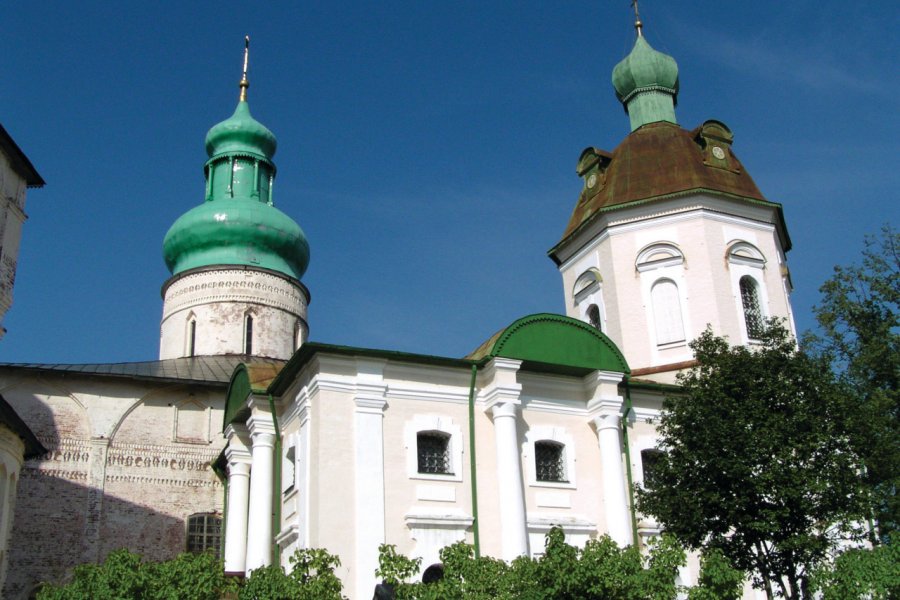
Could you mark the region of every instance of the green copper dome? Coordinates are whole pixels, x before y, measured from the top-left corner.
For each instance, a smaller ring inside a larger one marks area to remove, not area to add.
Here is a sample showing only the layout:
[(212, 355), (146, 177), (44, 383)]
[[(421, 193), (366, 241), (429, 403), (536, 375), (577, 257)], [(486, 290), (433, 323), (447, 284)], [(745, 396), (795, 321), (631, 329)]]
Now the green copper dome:
[(653, 49), (643, 36), (639, 35), (631, 52), (615, 66), (612, 76), (612, 82), (618, 98), (631, 118), (632, 131), (647, 123), (663, 121), (676, 123), (674, 109), (679, 88), (677, 63), (672, 57)]
[(207, 153), (210, 158), (227, 153), (247, 153), (263, 157), (271, 160), (276, 152), (277, 142), (273, 133), (251, 116), (248, 103), (243, 99), (238, 104), (233, 115), (229, 118), (212, 127), (207, 134), (205, 144)]
[(309, 263), (309, 246), (303, 231), (295, 221), (275, 207), (272, 202), (272, 190), (276, 169), (271, 160), (277, 145), (275, 135), (250, 115), (249, 107), (243, 94), (233, 115), (210, 129), (205, 142), (209, 159), (205, 165), (206, 183), (206, 201), (183, 215), (171, 226), (164, 240), (163, 251), (167, 267), (174, 275), (190, 269), (212, 266), (245, 265), (273, 270), (297, 279), (302, 277)]

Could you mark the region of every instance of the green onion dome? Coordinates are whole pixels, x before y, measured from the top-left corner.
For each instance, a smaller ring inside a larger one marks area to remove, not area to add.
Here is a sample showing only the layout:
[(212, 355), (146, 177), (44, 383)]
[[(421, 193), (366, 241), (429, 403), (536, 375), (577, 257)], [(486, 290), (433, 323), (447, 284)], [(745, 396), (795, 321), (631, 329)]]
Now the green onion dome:
[(677, 96), (678, 88), (678, 69), (677, 64), (673, 57), (657, 51), (652, 48), (643, 36), (639, 36), (631, 52), (614, 67), (612, 81), (619, 99), (624, 102), (631, 95), (648, 88), (664, 89)]
[(206, 201), (183, 215), (171, 226), (164, 240), (163, 251), (166, 264), (173, 275), (192, 269), (211, 266), (244, 265), (270, 269), (300, 280), (309, 263), (309, 244), (299, 224), (272, 205), (272, 186), (275, 175), (275, 165), (270, 161), (276, 150), (276, 140), (273, 133), (251, 116), (247, 102), (242, 99), (231, 117), (211, 128), (206, 137), (206, 149), (210, 158), (205, 165), (206, 181)]
[(238, 103), (235, 113), (229, 118), (212, 127), (207, 134), (205, 144), (207, 153), (210, 158), (227, 153), (249, 153), (271, 160), (276, 152), (277, 142), (273, 133), (251, 116), (247, 101), (243, 100)]
[(679, 86), (677, 62), (672, 57), (653, 49), (643, 36), (639, 35), (631, 52), (615, 66), (612, 76), (612, 82), (618, 98), (632, 118), (632, 130), (651, 122), (666, 121), (675, 123), (674, 105), (676, 105)]

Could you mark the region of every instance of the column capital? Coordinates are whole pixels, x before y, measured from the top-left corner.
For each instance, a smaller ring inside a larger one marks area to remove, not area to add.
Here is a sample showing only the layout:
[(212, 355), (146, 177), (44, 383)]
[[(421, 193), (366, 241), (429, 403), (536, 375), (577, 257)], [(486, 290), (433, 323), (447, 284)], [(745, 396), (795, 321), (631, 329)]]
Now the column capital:
[(489, 409), (492, 415), (495, 419), (499, 418), (510, 417), (516, 418), (518, 415), (519, 402), (496, 402), (491, 405)]
[(229, 460), (228, 465), (228, 476), (230, 482), (232, 477), (239, 476), (249, 477), (251, 470), (251, 465), (250, 461), (239, 460), (237, 461)]
[(604, 411), (592, 417), (591, 422), (598, 433), (603, 430), (608, 429), (612, 429), (619, 430), (621, 423), (621, 414), (617, 411)]

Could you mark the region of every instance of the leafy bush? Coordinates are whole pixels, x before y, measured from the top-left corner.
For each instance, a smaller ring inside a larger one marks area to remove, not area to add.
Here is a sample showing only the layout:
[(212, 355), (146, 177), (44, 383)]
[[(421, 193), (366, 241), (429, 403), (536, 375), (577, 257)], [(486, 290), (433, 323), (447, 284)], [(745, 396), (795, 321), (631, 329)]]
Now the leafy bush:
[(225, 577), (223, 564), (212, 553), (192, 554), (182, 554), (172, 560), (163, 562), (142, 562), (140, 555), (121, 549), (111, 553), (104, 563), (81, 565), (75, 568), (72, 581), (66, 585), (58, 586), (48, 585), (43, 587), (37, 595), (38, 600), (117, 600), (128, 599), (151, 600), (218, 600), (224, 595), (236, 589), (236, 582)]

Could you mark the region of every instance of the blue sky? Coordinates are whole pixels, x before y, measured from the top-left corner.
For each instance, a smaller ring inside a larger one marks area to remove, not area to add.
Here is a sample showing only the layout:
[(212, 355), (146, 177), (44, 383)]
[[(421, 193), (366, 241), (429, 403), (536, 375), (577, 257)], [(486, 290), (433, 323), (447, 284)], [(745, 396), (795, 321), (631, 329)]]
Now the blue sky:
[[(591, 145), (611, 151), (628, 132), (628, 119), (610, 87), (611, 68), (631, 49), (634, 33), (628, 0), (598, 2), (215, 2), (21, 3), (4, 14), (4, 84), (0, 93), (0, 119), (48, 183), (44, 189), (30, 190), (13, 307), (4, 321), (9, 332), (0, 343), (0, 361), (115, 362), (157, 358), (161, 284), (169, 277), (161, 256), (162, 239), (174, 219), (203, 200), (204, 133), (235, 109), (244, 34), (251, 35), (250, 104), (254, 115), (279, 137), (275, 204), (299, 222), (310, 240), (312, 260), (304, 281), (311, 292), (311, 340), (460, 357), (514, 318), (535, 312), (564, 312), (560, 276), (545, 252), (559, 240), (581, 188), (573, 168), (582, 149)], [(857, 260), (864, 235), (898, 219), (898, 36), (900, 12), (895, 2), (818, 0), (737, 2), (643, 0), (641, 10), (648, 42), (678, 60), (681, 86), (677, 117), (689, 129), (712, 117), (726, 122), (735, 134), (734, 149), (767, 198), (782, 203), (795, 248), (788, 256), (795, 286), (793, 302), (799, 329), (813, 327), (811, 308), (833, 266)]]

